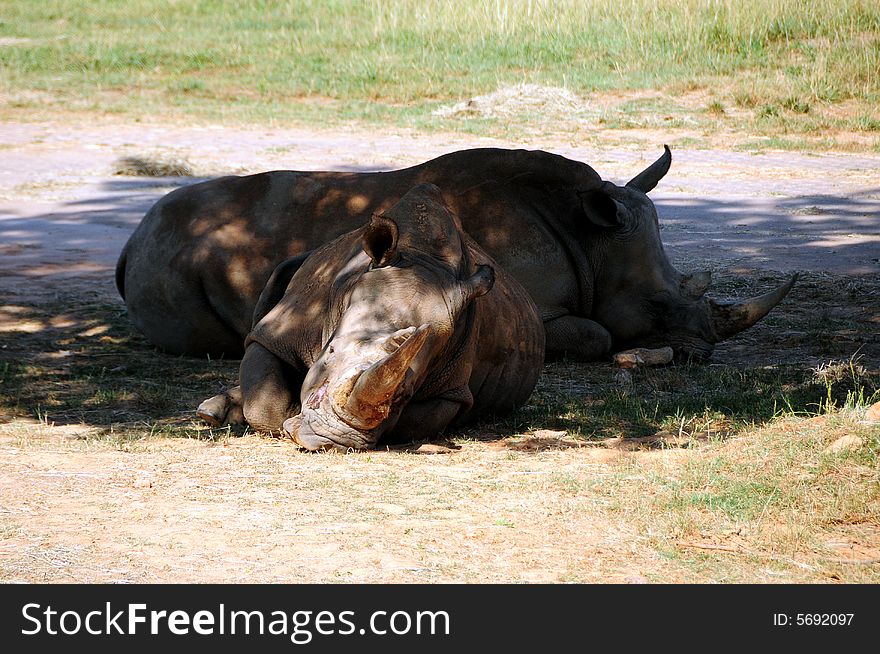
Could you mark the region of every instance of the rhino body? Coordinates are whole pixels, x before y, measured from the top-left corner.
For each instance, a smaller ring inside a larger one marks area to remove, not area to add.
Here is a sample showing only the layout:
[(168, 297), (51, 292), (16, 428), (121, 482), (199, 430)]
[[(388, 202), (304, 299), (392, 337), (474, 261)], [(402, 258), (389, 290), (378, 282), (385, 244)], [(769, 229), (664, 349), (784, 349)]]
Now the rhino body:
[(542, 151), (475, 149), (455, 152), (403, 170), (371, 173), (273, 171), (254, 175), (224, 177), (175, 190), (154, 204), (127, 243), (117, 265), (117, 285), (134, 323), (156, 346), (175, 354), (239, 357), (261, 289), (278, 263), (314, 249), (363, 224), (373, 214), (389, 210), (412, 186), (433, 182), (443, 190), (445, 202), (460, 219), (465, 231), (508, 273), (521, 283), (538, 307), (545, 327), (548, 356), (595, 361), (623, 348), (672, 346), (678, 357), (708, 358), (715, 343), (755, 323), (786, 295), (794, 280), (767, 295), (739, 303), (719, 304), (703, 296), (711, 282), (707, 272), (684, 276), (672, 266), (662, 246), (656, 211), (647, 194), (668, 171), (671, 155), (667, 147), (662, 156), (623, 187), (603, 180), (589, 165)]
[(544, 330), (537, 309), (524, 289), (462, 231), (459, 223), (434, 185), (419, 185), (387, 211), (373, 216), (368, 224), (343, 235), (305, 257), (297, 257), (278, 266), (260, 296), (239, 372), (240, 388), (226, 396), (212, 398), (201, 405), (197, 413), (215, 425), (242, 417), (256, 429), (272, 432), (284, 431), (306, 449), (338, 448), (371, 449), (379, 442), (434, 437), (449, 425), (468, 422), (485, 415), (503, 415), (524, 402), (532, 392), (544, 361)]

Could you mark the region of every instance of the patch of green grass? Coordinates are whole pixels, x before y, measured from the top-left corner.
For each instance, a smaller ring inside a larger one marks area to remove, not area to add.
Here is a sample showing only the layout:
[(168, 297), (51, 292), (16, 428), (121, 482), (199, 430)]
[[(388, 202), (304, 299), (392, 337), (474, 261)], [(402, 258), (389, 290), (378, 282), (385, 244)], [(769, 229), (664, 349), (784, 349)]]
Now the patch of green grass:
[(675, 495), (669, 506), (672, 510), (680, 510), (690, 508), (703, 508), (711, 512), (724, 514), (728, 518), (735, 521), (754, 520), (773, 501), (778, 492), (778, 488), (763, 481), (750, 481), (742, 470), (734, 472), (723, 471), (716, 475), (710, 473), (700, 479), (705, 486), (699, 490), (690, 489)]
[(722, 116), (726, 114), (723, 104), (719, 100), (714, 100), (708, 104), (706, 108), (707, 112), (715, 116)]
[[(735, 446), (723, 448), (708, 456), (688, 460), (677, 479), (666, 483), (662, 501), (663, 508), (691, 515), (689, 529), (709, 528), (717, 531), (720, 525), (709, 526), (712, 515), (724, 517), (727, 525), (745, 522), (765, 521), (773, 525), (792, 525), (784, 530), (792, 536), (797, 532), (797, 523), (789, 523), (788, 517), (800, 516), (804, 520), (829, 528), (836, 524), (851, 524), (873, 519), (877, 489), (870, 486), (876, 483), (876, 459), (880, 437), (880, 427), (859, 424), (855, 414), (843, 412), (828, 415), (826, 420), (818, 425), (800, 422), (789, 418), (766, 428)], [(862, 444), (833, 454), (826, 449), (830, 442), (842, 435), (859, 435)]]
[(880, 383), (880, 374), (876, 371), (854, 378), (828, 383), (817, 377), (814, 371), (799, 367), (743, 368), (736, 366), (677, 366), (636, 372), (631, 384), (622, 384), (615, 380), (613, 367), (603, 364), (556, 364), (567, 374), (566, 365), (576, 368), (580, 383), (590, 390), (587, 396), (562, 394), (555, 390), (539, 388), (524, 409), (501, 421), (484, 423), (477, 431), (500, 433), (521, 433), (539, 429), (564, 430), (573, 436), (587, 439), (630, 438), (649, 436), (660, 433), (689, 437), (714, 438), (725, 437), (766, 424), (786, 415), (818, 415), (844, 407), (866, 402), (876, 396)]
[(795, 97), (789, 97), (782, 101), (782, 106), (786, 109), (798, 113), (805, 114), (810, 112), (811, 106), (809, 102), (803, 99)]
[(774, 104), (765, 104), (758, 110), (757, 115), (760, 118), (774, 118), (780, 116), (780, 111), (779, 107)]
[(780, 137), (768, 137), (764, 138), (748, 140), (736, 145), (735, 149), (750, 152), (761, 152), (767, 150), (808, 151), (815, 149), (815, 142), (806, 140)]
[[(171, 3), (155, 0), (134, 3), (76, 0), (7, 0), (0, 25), (0, 35), (18, 39), (0, 47), (0, 88), (9, 99), (8, 110), (113, 112), (142, 120), (171, 113), (215, 120), (337, 122), (350, 120), (437, 125), (430, 113), (439, 104), (471, 97), (523, 82), (565, 87), (583, 95), (606, 91), (675, 88), (685, 79), (692, 88), (721, 88), (739, 107), (784, 107), (795, 114), (813, 113), (816, 104), (854, 100), (872, 108), (880, 96), (880, 5), (854, 0), (762, 0), (746, 3), (699, 0), (688, 2), (628, 0), (612, 4), (540, 0), (505, 0), (498, 2), (415, 0), (353, 3), (310, 0)], [(466, 123), (462, 129), (491, 131), (499, 125)], [(675, 115), (665, 126), (688, 126), (683, 117)], [(642, 126), (645, 120), (620, 121), (619, 127)], [(734, 118), (734, 126), (749, 127), (748, 118)], [(702, 109), (693, 107), (688, 115), (698, 121)], [(719, 116), (720, 100), (708, 114)]]
[(863, 114), (854, 119), (854, 128), (860, 131), (865, 131), (876, 132), (880, 131), (880, 118), (867, 114)]

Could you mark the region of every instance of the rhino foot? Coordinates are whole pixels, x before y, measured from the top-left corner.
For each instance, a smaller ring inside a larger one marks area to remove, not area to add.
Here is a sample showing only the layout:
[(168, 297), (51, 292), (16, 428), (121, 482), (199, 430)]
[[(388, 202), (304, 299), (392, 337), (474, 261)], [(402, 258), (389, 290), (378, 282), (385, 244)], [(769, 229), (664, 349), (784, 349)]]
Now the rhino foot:
[(241, 401), (240, 387), (236, 387), (225, 393), (216, 395), (202, 402), (196, 410), (196, 415), (214, 429), (231, 424), (244, 424), (244, 416)]
[(568, 315), (563, 315), (544, 322), (546, 337), (546, 351), (548, 360), (566, 358), (576, 361), (597, 361), (606, 359), (611, 351), (612, 341), (610, 333), (598, 323), (589, 319)]

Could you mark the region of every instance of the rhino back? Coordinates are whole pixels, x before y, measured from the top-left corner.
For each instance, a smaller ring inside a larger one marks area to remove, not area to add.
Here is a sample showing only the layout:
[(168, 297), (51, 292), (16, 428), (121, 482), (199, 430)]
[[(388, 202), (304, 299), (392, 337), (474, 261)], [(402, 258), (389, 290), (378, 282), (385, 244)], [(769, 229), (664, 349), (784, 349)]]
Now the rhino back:
[(560, 237), (572, 229), (566, 223), (577, 190), (601, 183), (590, 166), (541, 151), (478, 149), (452, 153), (404, 170), (372, 173), (275, 171), (240, 177), (225, 177), (181, 188), (162, 198), (146, 215), (122, 251), (117, 279), (134, 323), (153, 341), (171, 352), (196, 354), (221, 350), (231, 357), (249, 331), (255, 303), (276, 264), (318, 247), (366, 222), (371, 214), (387, 210), (415, 184), (428, 181), (440, 186), (451, 209), (459, 215), (463, 226), (505, 268), (525, 285), (531, 296), (548, 305), (582, 313), (589, 304), (589, 272), (572, 254), (577, 252)]
[[(371, 214), (389, 209), (414, 184), (427, 182), (439, 185), (454, 212), (460, 216), (464, 229), (519, 279), (517, 264), (524, 270), (530, 262), (546, 263), (565, 255), (555, 243), (555, 230), (547, 227), (547, 217), (565, 215), (576, 191), (602, 183), (590, 166), (541, 151), (478, 149), (452, 153), (403, 170), (370, 173), (275, 171), (240, 177), (228, 176), (178, 189), (163, 198), (149, 211), (126, 245), (129, 271), (124, 280), (127, 290), (136, 277), (130, 260), (137, 251), (146, 251), (161, 269), (173, 260), (173, 269), (198, 266), (208, 275), (226, 277), (240, 293), (250, 295), (255, 288), (257, 296), (277, 263), (318, 247), (365, 223)], [(156, 269), (146, 264), (148, 275)]]

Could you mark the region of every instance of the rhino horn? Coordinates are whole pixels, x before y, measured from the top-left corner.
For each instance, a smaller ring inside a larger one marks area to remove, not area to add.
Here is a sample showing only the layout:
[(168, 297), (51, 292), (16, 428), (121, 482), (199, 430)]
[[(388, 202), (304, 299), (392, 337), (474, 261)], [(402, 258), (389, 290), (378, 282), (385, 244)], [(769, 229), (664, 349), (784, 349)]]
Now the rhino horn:
[(720, 303), (710, 299), (710, 307), (713, 327), (718, 341), (724, 340), (752, 326), (762, 318), (774, 307), (782, 301), (796, 282), (798, 275), (794, 273), (789, 280), (778, 288), (770, 292), (741, 302), (729, 303)]
[(372, 429), (378, 426), (389, 414), (391, 402), (404, 381), (410, 365), (425, 345), (432, 331), (428, 324), (424, 324), (415, 330), (395, 351), (372, 365), (362, 373), (353, 387), (345, 406), (348, 413), (357, 420), (359, 428)]
[(670, 167), (672, 158), (670, 149), (668, 145), (664, 145), (664, 154), (652, 164), (627, 183), (626, 187), (635, 189), (648, 194), (666, 174)]

